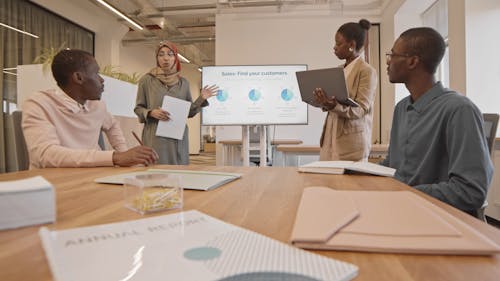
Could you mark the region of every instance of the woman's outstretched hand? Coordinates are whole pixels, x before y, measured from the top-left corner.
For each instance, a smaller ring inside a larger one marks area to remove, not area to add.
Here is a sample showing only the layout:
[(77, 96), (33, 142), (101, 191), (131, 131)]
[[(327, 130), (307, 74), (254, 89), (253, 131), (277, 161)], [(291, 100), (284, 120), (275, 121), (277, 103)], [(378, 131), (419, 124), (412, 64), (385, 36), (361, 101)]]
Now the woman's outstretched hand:
[(217, 91), (219, 88), (219, 87), (215, 85), (210, 85), (212, 86), (204, 86), (202, 90), (201, 91), (201, 97), (206, 100), (207, 99), (216, 95), (217, 95)]

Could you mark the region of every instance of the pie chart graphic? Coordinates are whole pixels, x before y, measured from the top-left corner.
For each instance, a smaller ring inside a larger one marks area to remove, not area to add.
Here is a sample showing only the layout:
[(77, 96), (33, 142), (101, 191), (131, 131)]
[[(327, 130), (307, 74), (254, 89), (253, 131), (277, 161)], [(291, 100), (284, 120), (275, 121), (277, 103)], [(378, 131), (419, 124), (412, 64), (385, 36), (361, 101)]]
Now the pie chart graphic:
[(217, 93), (216, 97), (218, 101), (223, 102), (227, 100), (228, 98), (228, 92), (225, 90), (218, 90)]
[(259, 100), (261, 97), (261, 92), (255, 89), (251, 89), (253, 90), (250, 90), (248, 96), (250, 100), (255, 102)]
[(289, 89), (283, 89), (281, 92), (281, 97), (284, 101), (288, 101), (292, 100), (292, 99), (294, 95), (294, 93)]

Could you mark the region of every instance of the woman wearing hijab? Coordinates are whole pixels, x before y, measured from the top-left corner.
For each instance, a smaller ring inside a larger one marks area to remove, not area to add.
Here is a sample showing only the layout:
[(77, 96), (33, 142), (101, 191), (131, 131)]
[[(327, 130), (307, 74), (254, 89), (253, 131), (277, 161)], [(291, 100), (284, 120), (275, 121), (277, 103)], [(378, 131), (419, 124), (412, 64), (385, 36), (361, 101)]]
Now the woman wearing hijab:
[(207, 99), (215, 95), (218, 87), (212, 86), (209, 87), (205, 86), (201, 91), (200, 97), (193, 102), (190, 90), (189, 82), (179, 74), (181, 67), (178, 56), (178, 51), (176, 47), (173, 43), (166, 41), (161, 42), (156, 51), (156, 57), (157, 67), (152, 69), (140, 79), (136, 101), (136, 105), (134, 111), (138, 117), (140, 122), (144, 124), (142, 139), (144, 144), (153, 148), (159, 155), (158, 164), (186, 165), (189, 164), (189, 153), (188, 130), (186, 126), (182, 140), (156, 136), (155, 135), (159, 120), (166, 121), (170, 119), (170, 114), (161, 108), (164, 96), (166, 95), (191, 102), (191, 105), (188, 117), (194, 117), (201, 109), (201, 108), (208, 105)]
[(373, 111), (374, 100), (377, 83), (377, 75), (375, 69), (363, 60), (363, 54), (366, 34), (372, 24), (363, 18), (359, 23), (351, 22), (343, 24), (336, 33), (334, 51), (335, 55), (340, 59), (346, 61), (343, 65), (349, 97), (358, 103), (358, 108), (337, 103), (334, 97), (329, 98), (321, 88), (317, 88), (314, 92), (315, 98), (322, 106), (323, 111), (328, 111), (320, 141), (320, 160), (338, 160), (367, 161), (371, 147), (371, 142)]

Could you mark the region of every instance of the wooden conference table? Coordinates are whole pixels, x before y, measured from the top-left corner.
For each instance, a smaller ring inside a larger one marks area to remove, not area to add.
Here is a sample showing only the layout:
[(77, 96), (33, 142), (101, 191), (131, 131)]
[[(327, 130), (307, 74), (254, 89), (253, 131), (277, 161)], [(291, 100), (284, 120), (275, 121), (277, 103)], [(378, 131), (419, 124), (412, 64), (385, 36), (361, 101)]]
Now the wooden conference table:
[[(360, 175), (326, 175), (298, 173), (294, 167), (255, 167), (189, 166), (188, 169), (234, 172), (243, 174), (243, 178), (211, 191), (184, 191), (184, 210), (196, 209), (209, 215), (284, 242), (289, 240), (303, 188), (309, 186), (328, 186), (335, 189), (356, 190), (409, 190), (407, 186), (391, 178)], [(54, 225), (48, 225), (50, 229), (63, 229), (144, 218), (141, 215), (123, 207), (122, 186), (93, 183), (95, 178), (113, 174), (146, 169), (144, 168), (59, 168), (18, 172), (0, 175), (0, 181), (20, 179), (41, 174), (56, 187), (57, 221)], [(316, 251), (316, 253), (355, 264), (359, 267), (359, 276), (354, 280), (482, 280), (499, 280), (500, 272), (500, 255), (490, 256), (452, 256), (370, 253), (342, 251)], [(39, 225), (17, 229), (0, 231), (0, 280), (12, 281), (23, 280), (53, 280), (38, 234)], [(434, 199), (417, 192), (425, 198), (439, 206), (500, 244), (500, 234), (499, 230)], [(154, 168), (182, 169), (187, 167), (175, 166), (158, 166)], [(146, 216), (165, 215), (175, 211), (151, 214)]]

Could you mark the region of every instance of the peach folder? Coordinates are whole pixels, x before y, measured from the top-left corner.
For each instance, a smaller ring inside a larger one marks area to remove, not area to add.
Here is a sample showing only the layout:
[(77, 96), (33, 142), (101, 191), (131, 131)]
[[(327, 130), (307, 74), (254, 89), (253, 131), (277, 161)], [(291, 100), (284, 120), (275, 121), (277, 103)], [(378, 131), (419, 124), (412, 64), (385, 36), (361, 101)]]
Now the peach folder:
[(339, 191), (324, 187), (309, 187), (304, 190), (292, 233), (291, 242), (298, 247), (308, 249), (340, 250), (397, 253), (438, 254), (469, 255), (487, 255), (500, 253), (500, 246), (495, 243), (465, 223), (410, 191)]

